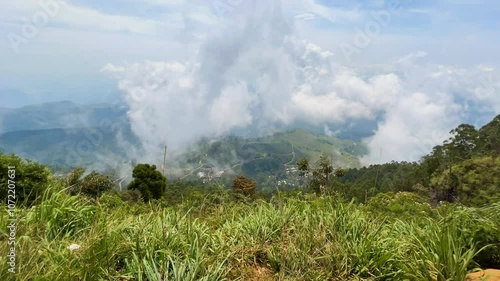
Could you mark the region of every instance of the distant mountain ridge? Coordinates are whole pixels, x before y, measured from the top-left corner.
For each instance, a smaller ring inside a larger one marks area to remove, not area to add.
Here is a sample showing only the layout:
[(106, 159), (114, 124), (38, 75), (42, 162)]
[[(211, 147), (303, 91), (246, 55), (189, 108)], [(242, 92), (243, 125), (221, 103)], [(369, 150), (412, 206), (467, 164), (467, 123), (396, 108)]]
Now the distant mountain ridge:
[(114, 159), (124, 159), (125, 155), (124, 147), (123, 143), (134, 145), (140, 145), (138, 141), (127, 125), (123, 124), (114, 131), (107, 131), (97, 127), (81, 128), (33, 130), (16, 131), (0, 134), (0, 149), (5, 153), (14, 153), (22, 157), (34, 160), (50, 166), (66, 167), (83, 166), (91, 166), (98, 163), (103, 162), (102, 156), (109, 156), (109, 160)]
[(0, 89), (0, 97), (2, 97), (1, 101), (0, 102), (0, 111), (4, 108), (17, 108), (27, 104), (37, 103), (33, 96), (18, 90), (12, 89)]
[(14, 108), (8, 108), (4, 107), (0, 108), (0, 133), (29, 130), (40, 130), (64, 128), (98, 127), (103, 120), (116, 120), (125, 116), (127, 111), (127, 106), (120, 104), (118, 105), (102, 104), (80, 105), (70, 101), (61, 101), (59, 102), (51, 102)]

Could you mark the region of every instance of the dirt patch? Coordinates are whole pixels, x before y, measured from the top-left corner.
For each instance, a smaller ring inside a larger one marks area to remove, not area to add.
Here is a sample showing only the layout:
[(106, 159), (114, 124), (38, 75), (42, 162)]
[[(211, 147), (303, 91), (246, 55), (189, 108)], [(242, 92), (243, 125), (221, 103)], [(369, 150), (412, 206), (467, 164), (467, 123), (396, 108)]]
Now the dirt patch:
[(267, 280), (272, 280), (273, 273), (269, 268), (257, 265), (252, 268), (251, 273), (250, 280), (254, 281)]
[(240, 269), (238, 275), (238, 277), (242, 279), (240, 280), (251, 281), (270, 281), (275, 280), (273, 271), (271, 269), (264, 266), (256, 265), (250, 265), (248, 266)]
[(467, 275), (466, 281), (500, 281), (500, 270), (492, 269), (487, 269), (477, 272), (471, 273)]

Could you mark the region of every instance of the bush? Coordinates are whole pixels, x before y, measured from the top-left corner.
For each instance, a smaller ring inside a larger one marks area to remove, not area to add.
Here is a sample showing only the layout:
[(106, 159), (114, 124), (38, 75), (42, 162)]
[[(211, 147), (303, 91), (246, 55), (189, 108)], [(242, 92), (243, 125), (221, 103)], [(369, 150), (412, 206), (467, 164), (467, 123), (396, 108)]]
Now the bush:
[(119, 193), (119, 197), (124, 201), (129, 202), (139, 202), (140, 199), (141, 201), (141, 195), (140, 191), (136, 190), (128, 190)]
[(83, 168), (77, 168), (69, 175), (67, 179), (67, 183), (70, 188), (70, 193), (74, 195), (77, 194), (81, 194), (95, 199), (101, 196), (104, 192), (112, 190), (114, 186), (114, 183), (112, 177), (108, 175), (101, 174), (97, 172), (93, 171), (82, 179), (80, 179), (84, 172)]
[(498, 215), (500, 212), (500, 203), (498, 202), (484, 208), (477, 208), (465, 207), (454, 204), (446, 203), (440, 204), (437, 210), (440, 216), (449, 221), (460, 225), (460, 231), (464, 237), (473, 241), (477, 244), (477, 248), (484, 248), (473, 260), (483, 268), (500, 268), (500, 219)]
[(380, 214), (389, 218), (403, 218), (407, 219), (414, 218), (428, 217), (432, 216), (433, 212), (431, 207), (424, 198), (416, 194), (408, 192), (402, 192), (394, 193), (391, 192), (387, 193), (381, 193), (373, 197), (368, 200), (367, 208), (374, 214)]
[(15, 176), (12, 180), (15, 184), (15, 199), (18, 204), (21, 203), (30, 206), (38, 202), (40, 197), (48, 187), (51, 182), (51, 172), (44, 165), (28, 160), (24, 160), (14, 154), (6, 155), (0, 152), (0, 198), (4, 203), (7, 198), (9, 180), (8, 175), (8, 171), (9, 167), (15, 167)]
[(233, 181), (232, 188), (236, 195), (242, 195), (246, 197), (255, 197), (256, 193), (256, 182), (253, 180), (244, 176), (237, 176)]

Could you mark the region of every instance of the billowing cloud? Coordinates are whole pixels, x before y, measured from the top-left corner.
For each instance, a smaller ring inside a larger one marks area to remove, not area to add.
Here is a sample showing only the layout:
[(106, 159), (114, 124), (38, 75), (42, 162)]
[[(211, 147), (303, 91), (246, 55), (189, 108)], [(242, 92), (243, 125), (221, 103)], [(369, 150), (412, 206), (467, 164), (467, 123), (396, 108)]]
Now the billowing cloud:
[(478, 127), (500, 112), (500, 99), (497, 94), (500, 88), (500, 84), (493, 81), (492, 69), (481, 66), (469, 68), (459, 68), (451, 66), (437, 65), (424, 62), (418, 62), (414, 60), (426, 56), (419, 52), (405, 57), (393, 66), (395, 70), (401, 78), (401, 88), (390, 103), (383, 109), (384, 117), (378, 124), (378, 128), (374, 135), (365, 141), (370, 149), (370, 154), (363, 159), (367, 163), (380, 163), (395, 160), (404, 160), (408, 161), (417, 160), (422, 156), (430, 152), (433, 146), (441, 143), (449, 137), (449, 131), (461, 123), (468, 123)]
[(175, 149), (181, 149), (199, 137), (223, 134), (233, 129), (253, 127), (264, 128), (279, 124), (307, 123), (318, 126), (348, 124), (353, 121), (378, 120), (378, 126), (373, 136), (365, 140), (371, 152), (362, 160), (366, 163), (384, 162), (394, 160), (416, 160), (447, 137), (447, 132), (460, 123), (474, 121), (478, 111), (485, 113), (499, 113), (500, 101), (495, 92), (500, 88), (491, 78), (496, 69), (484, 65), (468, 69), (430, 63), (426, 61), (426, 53), (418, 51), (368, 73), (336, 64), (334, 54), (313, 43), (298, 39), (291, 23), (284, 18), (280, 7), (270, 4), (265, 10), (261, 6), (258, 14), (232, 18), (234, 24), (214, 26), (214, 30), (201, 41), (191, 60), (172, 62), (144, 62), (132, 64), (106, 65), (102, 70), (115, 77), (130, 109), (129, 116), (133, 128), (152, 160), (164, 142)]

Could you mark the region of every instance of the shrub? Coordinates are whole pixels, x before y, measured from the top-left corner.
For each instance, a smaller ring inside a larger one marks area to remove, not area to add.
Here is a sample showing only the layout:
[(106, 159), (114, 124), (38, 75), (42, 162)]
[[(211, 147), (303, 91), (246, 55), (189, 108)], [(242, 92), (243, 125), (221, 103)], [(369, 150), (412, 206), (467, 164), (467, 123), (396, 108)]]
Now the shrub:
[(389, 218), (403, 218), (407, 219), (412, 218), (427, 217), (432, 216), (432, 209), (425, 199), (416, 194), (408, 192), (402, 192), (394, 193), (391, 192), (387, 193), (381, 193), (373, 197), (368, 200), (367, 208), (374, 214), (380, 214), (388, 217)]
[(139, 201), (141, 198), (141, 194), (139, 190), (128, 190), (119, 193), (119, 197), (124, 201), (129, 202), (139, 202)]
[(97, 198), (101, 196), (105, 192), (113, 189), (114, 183), (112, 177), (108, 175), (101, 174), (95, 171), (92, 172), (81, 179), (80, 179), (84, 172), (83, 168), (77, 168), (69, 175), (67, 179), (67, 183), (70, 188), (70, 193), (74, 195), (77, 194), (81, 194), (93, 198)]
[(241, 195), (248, 197), (255, 197), (256, 191), (256, 182), (253, 180), (244, 176), (237, 176), (233, 181), (232, 187), (234, 192)]
[(40, 197), (48, 187), (51, 182), (51, 172), (44, 165), (28, 160), (24, 160), (14, 154), (6, 155), (0, 152), (0, 198), (3, 202), (7, 199), (8, 187), (8, 167), (15, 167), (15, 178), (11, 180), (15, 183), (15, 193), (17, 202), (30, 206), (38, 202)]

